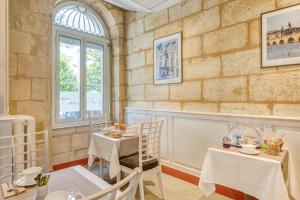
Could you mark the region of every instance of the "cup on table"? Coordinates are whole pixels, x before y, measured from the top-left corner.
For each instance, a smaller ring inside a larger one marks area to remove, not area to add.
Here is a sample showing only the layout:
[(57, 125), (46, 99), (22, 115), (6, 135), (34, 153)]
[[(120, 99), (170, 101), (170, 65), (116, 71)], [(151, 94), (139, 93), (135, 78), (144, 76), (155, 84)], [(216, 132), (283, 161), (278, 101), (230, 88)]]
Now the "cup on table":
[(41, 173), (42, 169), (42, 167), (31, 167), (29, 168), (28, 168), (22, 171), (22, 173), (19, 173), (18, 176), (19, 178), (23, 178), (27, 180), (34, 180), (34, 177), (35, 179), (38, 175), (39, 174)]

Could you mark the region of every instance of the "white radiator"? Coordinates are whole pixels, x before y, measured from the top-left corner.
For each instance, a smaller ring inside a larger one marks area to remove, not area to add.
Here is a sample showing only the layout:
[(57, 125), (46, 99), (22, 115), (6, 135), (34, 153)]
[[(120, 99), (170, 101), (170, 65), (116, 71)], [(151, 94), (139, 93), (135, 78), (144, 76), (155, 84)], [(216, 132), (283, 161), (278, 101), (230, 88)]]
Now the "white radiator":
[[(1, 137), (10, 136), (12, 135), (12, 119), (5, 117), (1, 117), (0, 120), (0, 135)], [(12, 162), (12, 158), (8, 156), (12, 154), (12, 153), (11, 149), (3, 148), (1, 148), (0, 151), (0, 166), (6, 166)], [(11, 177), (7, 176), (8, 175), (12, 174), (12, 168), (4, 167), (6, 168), (0, 168), (0, 183), (8, 182), (11, 181)], [(3, 139), (1, 139), (0, 142), (0, 147), (6, 146), (11, 144), (11, 140)]]
[[(0, 167), (7, 166), (4, 168), (0, 168), (0, 183), (12, 181), (11, 173), (12, 174), (16, 175), (26, 168), (31, 167), (26, 161), (30, 160), (29, 158), (33, 159), (37, 158), (35, 152), (28, 154), (21, 154), (29, 151), (35, 151), (36, 147), (35, 144), (29, 145), (23, 145), (27, 142), (32, 142), (37, 139), (33, 137), (16, 137), (13, 144), (17, 146), (14, 153), (11, 148), (0, 149)], [(21, 135), (32, 133), (34, 133), (36, 124), (34, 117), (23, 115), (13, 115), (0, 118), (0, 136)], [(12, 145), (12, 140), (8, 138), (0, 140), (0, 146), (4, 147), (7, 146)], [(10, 164), (15, 164), (15, 171), (13, 167), (9, 167)], [(13, 154), (17, 155), (13, 158), (12, 156)], [(34, 167), (35, 162), (31, 163)]]

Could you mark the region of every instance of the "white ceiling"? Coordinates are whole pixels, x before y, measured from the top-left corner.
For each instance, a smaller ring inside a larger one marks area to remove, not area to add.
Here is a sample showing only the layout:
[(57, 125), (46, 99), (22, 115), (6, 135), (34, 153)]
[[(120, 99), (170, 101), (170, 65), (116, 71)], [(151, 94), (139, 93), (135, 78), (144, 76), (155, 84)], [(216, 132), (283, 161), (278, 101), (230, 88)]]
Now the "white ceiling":
[(168, 8), (182, 1), (180, 0), (104, 0), (108, 2), (124, 9), (127, 10), (142, 12), (158, 12)]

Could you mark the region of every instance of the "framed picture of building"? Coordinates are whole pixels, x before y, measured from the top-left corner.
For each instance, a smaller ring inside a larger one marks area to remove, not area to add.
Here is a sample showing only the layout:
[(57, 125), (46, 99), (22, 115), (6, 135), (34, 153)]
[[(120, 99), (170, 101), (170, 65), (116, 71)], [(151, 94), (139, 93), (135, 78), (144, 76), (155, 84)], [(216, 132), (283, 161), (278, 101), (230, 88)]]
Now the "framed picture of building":
[(182, 68), (181, 51), (182, 53), (181, 47), (182, 49), (181, 40), (181, 33), (177, 33), (166, 37), (154, 40), (154, 84), (164, 84), (181, 83), (182, 81)]
[(285, 65), (291, 65), (300, 63), (300, 5), (296, 5), (282, 9), (262, 14), (261, 19), (262, 31), (261, 36), (262, 52), (262, 67), (278, 66)]

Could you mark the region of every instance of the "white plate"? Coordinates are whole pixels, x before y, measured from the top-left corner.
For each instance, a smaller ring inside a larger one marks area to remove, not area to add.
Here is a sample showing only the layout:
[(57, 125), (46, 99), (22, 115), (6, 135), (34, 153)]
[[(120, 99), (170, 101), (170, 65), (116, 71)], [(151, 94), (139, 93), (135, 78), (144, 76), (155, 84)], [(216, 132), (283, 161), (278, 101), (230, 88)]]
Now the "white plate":
[(138, 134), (132, 133), (125, 133), (121, 135), (123, 136), (121, 137), (133, 137), (138, 136)]
[(64, 191), (55, 191), (57, 192), (52, 192), (47, 195), (44, 200), (66, 200), (69, 194), (68, 192)]
[(21, 177), (23, 178), (19, 178), (16, 182), (16, 185), (19, 186), (23, 187), (28, 186), (32, 186), (36, 184), (36, 181), (33, 179), (26, 179), (25, 177)]
[(244, 154), (251, 155), (259, 155), (260, 153), (258, 150), (254, 149), (245, 149), (241, 148), (240, 150), (239, 148), (239, 152)]

